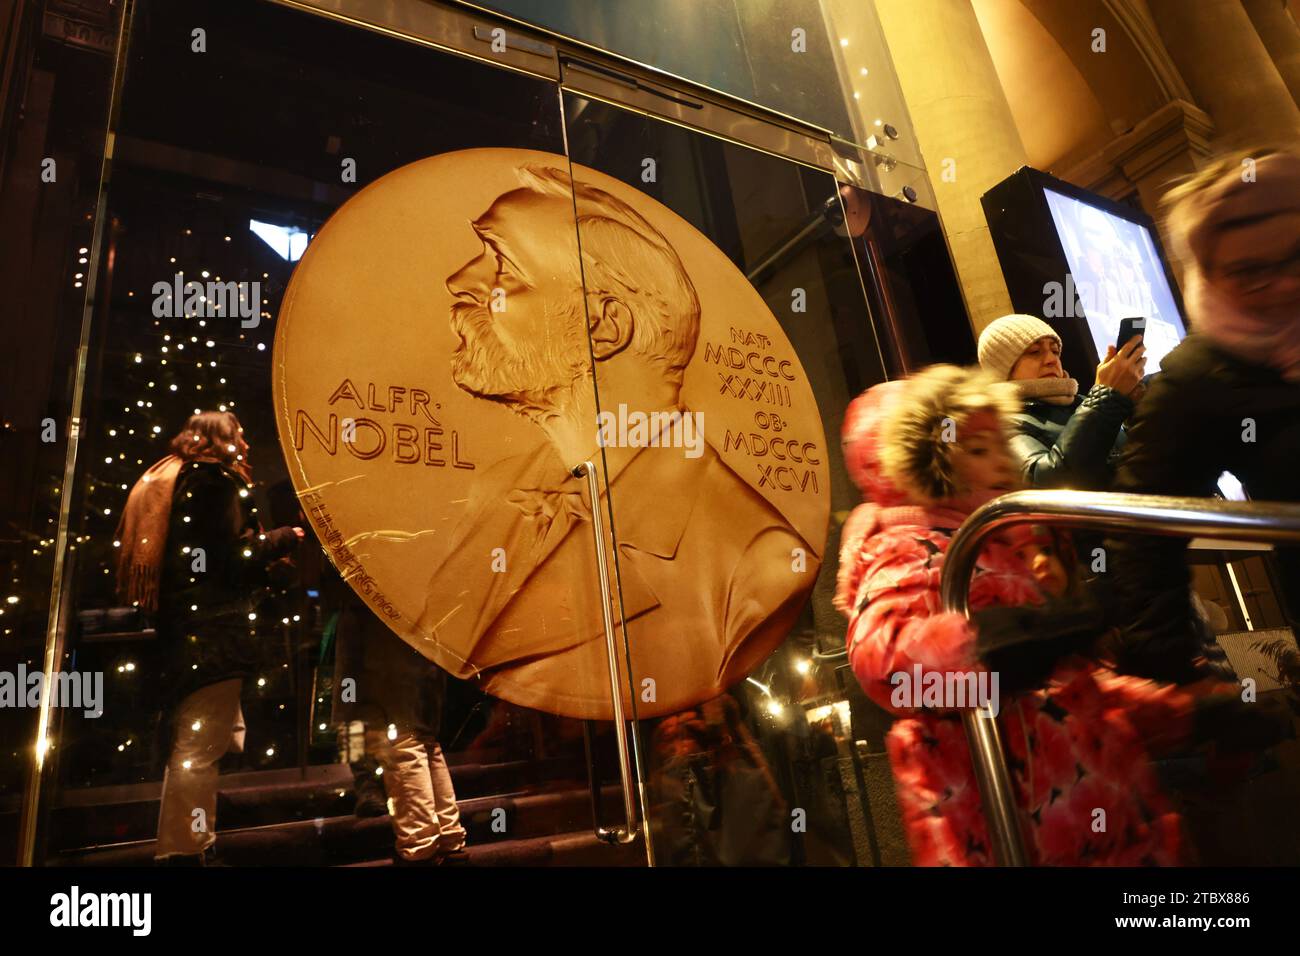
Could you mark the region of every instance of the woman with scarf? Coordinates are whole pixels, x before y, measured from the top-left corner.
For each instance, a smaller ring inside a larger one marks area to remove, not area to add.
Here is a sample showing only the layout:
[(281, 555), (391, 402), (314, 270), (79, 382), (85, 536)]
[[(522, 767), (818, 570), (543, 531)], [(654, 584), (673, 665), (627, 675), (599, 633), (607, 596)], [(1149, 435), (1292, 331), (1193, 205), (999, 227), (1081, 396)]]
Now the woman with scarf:
[(205, 851), (215, 842), (217, 765), (224, 753), (242, 751), (244, 730), (240, 701), (242, 679), (252, 674), (257, 658), (253, 595), (266, 582), (267, 565), (292, 551), (304, 534), (301, 528), (285, 527), (263, 532), (253, 508), (248, 450), (238, 419), (232, 413), (208, 411), (192, 416), (170, 445), (171, 453), (150, 467), (131, 489), (117, 534), (120, 553), (116, 579), (120, 598), (153, 614), (163, 650), (164, 726), (170, 730), (171, 751), (164, 777), (155, 860), (170, 865), (203, 865)]
[(1015, 433), (1011, 439), (1012, 450), (1021, 465), (1025, 486), (1036, 488), (1064, 488), (1095, 491), (1108, 490), (1114, 478), (1114, 468), (1125, 439), (1123, 423), (1132, 414), (1145, 368), (1144, 351), (1140, 336), (1134, 337), (1118, 353), (1112, 345), (1096, 371), (1096, 384), (1085, 396), (1078, 396), (1078, 382), (1067, 375), (1061, 363), (1061, 338), (1047, 323), (1031, 315), (1015, 314), (998, 318), (983, 330), (977, 347), (980, 366), (1000, 380), (1012, 382), (1023, 402), (1023, 410), (1014, 416)]
[[(1300, 151), (1288, 149), (1235, 154), (1215, 162), (1167, 196), (1173, 251), (1184, 263), (1183, 287), (1191, 334), (1164, 358), (1129, 430), (1114, 491), (1211, 497), (1222, 472), (1231, 472), (1257, 501), (1300, 502), (1300, 255)], [(1193, 680), (1201, 672), (1183, 539), (1152, 536), (1108, 539), (1107, 545), (1126, 629), (1121, 667), (1130, 672), (1176, 681)], [(1293, 546), (1276, 550), (1291, 626), (1300, 626), (1300, 554)]]

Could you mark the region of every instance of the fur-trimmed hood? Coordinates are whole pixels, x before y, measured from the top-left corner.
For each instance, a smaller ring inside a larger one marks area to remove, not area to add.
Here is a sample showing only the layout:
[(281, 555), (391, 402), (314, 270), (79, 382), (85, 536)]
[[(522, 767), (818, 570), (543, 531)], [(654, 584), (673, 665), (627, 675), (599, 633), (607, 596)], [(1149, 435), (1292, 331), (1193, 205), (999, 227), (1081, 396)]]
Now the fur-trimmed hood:
[(851, 476), (862, 490), (866, 499), (886, 508), (903, 504), (929, 506), (952, 500), (958, 492), (952, 459), (953, 438), (973, 413), (992, 410), (1009, 433), (1011, 417), (1021, 410), (1015, 387), (978, 369), (936, 364), (906, 380), (884, 383), (870, 389), (848, 406), (843, 434), (845, 460)]
[(995, 412), (1008, 430), (1010, 417), (1021, 408), (1014, 387), (976, 369), (942, 365), (929, 368), (910, 379), (886, 382), (869, 389), (848, 405), (842, 432), (843, 453), (848, 473), (862, 491), (866, 503), (856, 507), (843, 526), (834, 605), (847, 615), (852, 612), (865, 565), (857, 558), (865, 542), (883, 528), (909, 526), (926, 528), (957, 527), (978, 502), (953, 500), (956, 490), (951, 459), (951, 442), (943, 442), (946, 417), (952, 419), (955, 432), (972, 412), (989, 409)]

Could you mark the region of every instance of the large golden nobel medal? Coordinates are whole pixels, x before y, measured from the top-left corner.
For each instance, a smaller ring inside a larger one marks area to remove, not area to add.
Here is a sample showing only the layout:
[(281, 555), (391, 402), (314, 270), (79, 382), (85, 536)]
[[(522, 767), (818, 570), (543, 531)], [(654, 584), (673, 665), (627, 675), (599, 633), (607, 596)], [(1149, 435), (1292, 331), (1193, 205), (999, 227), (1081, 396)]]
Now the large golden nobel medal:
[(830, 499), (826, 444), (812, 389), (778, 322), (742, 273), (694, 227), (646, 195), (602, 173), (574, 166), (575, 191), (565, 156), (493, 147), (449, 153), (407, 165), (365, 188), (336, 212), (310, 244), (289, 285), (275, 333), (274, 388), (280, 441), (303, 508), (337, 569), (374, 612), (403, 640), (451, 673), (517, 704), (569, 716), (610, 720), (612, 705), (602, 599), (587, 486), (571, 469), (589, 459), (601, 468), (601, 514), (612, 533), (609, 567), (618, 646), (626, 627), (639, 716), (678, 712), (737, 683), (783, 641), (815, 583), (826, 539)]

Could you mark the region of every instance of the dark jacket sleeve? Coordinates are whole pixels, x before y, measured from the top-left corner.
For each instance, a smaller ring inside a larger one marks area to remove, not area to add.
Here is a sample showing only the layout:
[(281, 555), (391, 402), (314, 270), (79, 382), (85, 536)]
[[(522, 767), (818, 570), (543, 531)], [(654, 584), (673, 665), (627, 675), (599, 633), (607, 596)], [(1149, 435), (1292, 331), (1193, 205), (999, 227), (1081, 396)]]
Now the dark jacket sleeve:
[(1025, 482), (1033, 488), (1054, 488), (1067, 487), (1085, 490), (1106, 490), (1110, 480), (1109, 460), (1124, 421), (1133, 411), (1133, 403), (1128, 397), (1107, 386), (1097, 385), (1086, 395), (1065, 426), (1055, 437), (1028, 413), (1017, 418), (1017, 433), (1011, 440), (1012, 449), (1021, 461)]
[(233, 586), (248, 585), (246, 569), (260, 569), (270, 562), (291, 552), (298, 540), (292, 529), (287, 527), (264, 532), (253, 522), (245, 519), (239, 493), (239, 483), (218, 466), (205, 464), (193, 470), (177, 487), (178, 502), (174, 509), (172, 527), (177, 529), (179, 541), (191, 548), (200, 547), (206, 550), (208, 569)]
[(241, 540), (245, 550), (249, 550), (253, 559), (263, 564), (291, 554), (298, 543), (298, 538), (291, 527), (283, 527), (264, 532), (258, 531), (254, 526), (243, 529)]
[[(1179, 536), (1107, 536), (1106, 547), (1117, 614), (1115, 621), (1123, 631), (1120, 670), (1162, 680), (1187, 681), (1198, 675), (1192, 662), (1200, 653), (1201, 635), (1190, 601), (1190, 578), (1185, 559), (1187, 541)], [(1116, 492), (1204, 497), (1212, 496), (1218, 475), (1225, 469), (1224, 450), (1231, 447), (1232, 437), (1224, 431), (1227, 419), (1214, 404), (1214, 389), (1206, 382), (1163, 375), (1154, 378), (1130, 428), (1114, 488)]]

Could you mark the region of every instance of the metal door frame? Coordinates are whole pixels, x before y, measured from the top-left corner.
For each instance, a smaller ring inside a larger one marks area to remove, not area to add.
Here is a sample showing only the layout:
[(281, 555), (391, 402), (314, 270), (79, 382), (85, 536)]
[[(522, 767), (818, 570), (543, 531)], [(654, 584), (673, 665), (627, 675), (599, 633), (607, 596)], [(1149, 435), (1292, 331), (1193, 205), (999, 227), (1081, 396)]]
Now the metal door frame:
[(561, 84), (562, 89), (599, 100), (844, 177), (842, 149), (833, 148), (831, 131), (674, 75), (644, 63), (538, 27), (466, 0), (263, 0)]
[[(571, 164), (564, 93), (571, 93), (822, 172), (837, 182), (862, 182), (846, 161), (847, 144), (833, 137), (830, 131), (684, 79), (635, 60), (533, 26), (466, 0), (449, 0), (445, 3), (409, 0), (263, 0), (268, 2), (555, 83), (557, 88), (565, 154)], [(622, 631), (623, 653), (632, 705), (631, 767), (641, 819), (639, 828), (630, 813), (628, 741), (619, 733), (619, 763), (624, 789), (625, 827), (605, 827), (600, 819), (593, 819), (595, 834), (607, 843), (624, 843), (643, 833), (648, 865), (655, 866), (654, 843), (646, 784), (646, 772), (630, 664), (631, 654), (617, 573), (617, 548), (613, 548), (614, 586), (612, 595), (604, 583), (605, 563), (598, 545), (595, 555), (602, 575), (602, 601), (614, 611)], [(600, 785), (590, 765), (594, 815), (597, 811)], [(869, 302), (856, 253), (854, 259), (865, 303)], [(613, 533), (613, 505), (607, 496), (611, 537)], [(611, 684), (616, 680), (619, 662), (611, 661)], [(872, 322), (873, 341), (880, 352), (878, 333)], [(607, 643), (615, 641), (607, 622)], [(593, 472), (582, 472), (595, 482)]]

